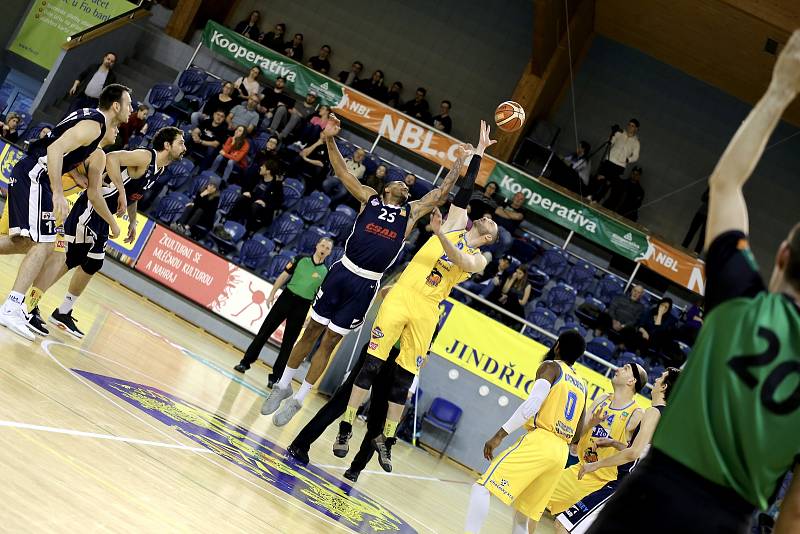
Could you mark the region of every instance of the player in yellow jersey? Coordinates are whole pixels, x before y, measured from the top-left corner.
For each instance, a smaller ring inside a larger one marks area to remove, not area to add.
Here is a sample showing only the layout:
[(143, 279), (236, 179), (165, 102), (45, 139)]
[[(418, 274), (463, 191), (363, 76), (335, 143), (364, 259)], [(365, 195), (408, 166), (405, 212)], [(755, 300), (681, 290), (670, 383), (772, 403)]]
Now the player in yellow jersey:
[(601, 446), (612, 440), (624, 443), (630, 442), (631, 436), (640, 423), (643, 415), (642, 409), (635, 403), (634, 396), (643, 388), (647, 381), (647, 373), (639, 364), (631, 363), (618, 368), (612, 378), (613, 394), (608, 394), (598, 397), (587, 412), (587, 420), (583, 426), (583, 432), (576, 435), (577, 447), (576, 454), (580, 462), (562, 471), (557, 477), (556, 486), (546, 507), (554, 516), (564, 511), (588, 495), (600, 489), (610, 482), (616, 480), (617, 470), (613, 467), (602, 468), (587, 474), (579, 480), (578, 476), (581, 466), (587, 463), (596, 462), (617, 452), (611, 447)]
[(368, 356), (356, 378), (347, 408), (340, 424), (339, 434), (333, 446), (333, 452), (338, 457), (346, 456), (356, 413), (395, 343), (400, 340), (401, 348), (392, 385), (388, 394), (389, 406), (384, 432), (373, 440), (381, 467), (387, 472), (391, 471), (391, 447), (395, 440), (396, 429), (402, 414), (407, 393), (428, 351), (439, 317), (439, 305), (449, 294), (453, 286), (465, 280), (473, 273), (483, 271), (487, 262), (478, 247), (495, 242), (498, 232), (496, 223), (488, 218), (478, 219), (468, 231), (467, 207), (484, 150), (496, 142), (490, 139), (490, 128), (481, 120), (480, 139), (460, 188), (453, 201), (446, 222), (442, 223), (442, 215), (436, 208), (431, 215), (431, 225), (434, 235), (415, 255), (381, 305), (374, 323), (368, 348)]
[[(512, 505), (515, 510), (513, 533), (526, 533), (529, 517), (533, 527), (540, 518), (557, 483), (559, 475), (568, 458), (570, 444), (575, 436), (582, 433), (587, 397), (587, 385), (571, 366), (585, 351), (585, 341), (577, 331), (570, 330), (561, 334), (550, 353), (554, 359), (543, 361), (537, 371), (536, 378), (528, 397), (484, 446), (484, 457), (492, 462), (484, 473), (472, 487), (464, 532), (475, 534), (479, 532), (488, 514), (491, 493), (506, 505)], [(524, 426), (527, 432), (494, 459), (493, 452), (507, 436)]]

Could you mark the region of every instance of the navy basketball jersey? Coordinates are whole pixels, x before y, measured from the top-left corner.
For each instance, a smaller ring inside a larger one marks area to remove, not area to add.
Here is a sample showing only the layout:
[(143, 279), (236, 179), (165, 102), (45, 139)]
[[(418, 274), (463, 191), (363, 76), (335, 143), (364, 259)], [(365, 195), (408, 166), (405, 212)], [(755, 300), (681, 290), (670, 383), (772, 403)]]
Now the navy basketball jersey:
[[(640, 460), (640, 458), (637, 458), (632, 461), (625, 464), (619, 465), (617, 468), (618, 474), (617, 478), (617, 482), (621, 480), (626, 476), (633, 470)], [(641, 421), (640, 423), (633, 432), (628, 446), (632, 445), (637, 436), (639, 431), (641, 427)], [(663, 413), (665, 406), (661, 405), (656, 405), (658, 406), (653, 406), (661, 413)]]
[(345, 244), (345, 256), (359, 268), (378, 273), (383, 273), (393, 264), (402, 248), (410, 212), (410, 206), (396, 206), (384, 204), (379, 195), (374, 195), (369, 198), (360, 214), (356, 218), (352, 231)]
[(68, 130), (82, 121), (87, 120), (98, 122), (102, 128), (99, 136), (88, 145), (79, 147), (65, 154), (63, 158), (62, 172), (66, 173), (72, 170), (87, 159), (98, 146), (106, 132), (106, 124), (104, 115), (98, 109), (84, 108), (72, 112), (56, 125), (48, 135), (41, 139), (34, 140), (30, 143), (27, 155), (37, 159), (45, 158), (41, 163), (46, 164), (47, 148), (56, 140)]
[[(128, 205), (141, 199), (145, 191), (149, 190), (153, 186), (164, 171), (166, 167), (158, 168), (156, 164), (156, 151), (150, 148), (151, 160), (144, 174), (137, 178), (129, 177), (127, 167), (123, 173), (123, 178)], [(116, 195), (114, 195), (114, 202), (116, 202)]]

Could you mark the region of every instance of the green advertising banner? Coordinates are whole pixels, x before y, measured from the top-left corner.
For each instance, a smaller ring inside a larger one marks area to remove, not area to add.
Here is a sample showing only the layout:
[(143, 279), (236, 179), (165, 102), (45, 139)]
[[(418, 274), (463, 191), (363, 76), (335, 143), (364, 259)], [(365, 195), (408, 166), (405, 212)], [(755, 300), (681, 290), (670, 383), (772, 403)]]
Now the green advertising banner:
[(62, 44), (66, 42), (68, 37), (94, 26), (133, 9), (138, 5), (127, 0), (36, 0), (32, 2), (31, 7), (15, 39), (9, 46), (9, 50), (31, 61), (48, 70), (52, 68), (59, 55)]
[(501, 196), (508, 198), (521, 191), (527, 199), (525, 206), (530, 210), (616, 253), (634, 261), (644, 257), (648, 249), (648, 244), (646, 235), (595, 210), (567, 196), (547, 187), (538, 181), (503, 163), (498, 163), (487, 180), (498, 183)]
[(273, 82), (279, 77), (285, 78), (288, 91), (303, 96), (312, 91), (317, 94), (319, 103), (335, 107), (343, 97), (343, 90), (340, 85), (307, 67), (281, 54), (261, 45), (234, 31), (210, 20), (203, 31), (202, 44), (214, 53), (232, 60), (249, 69), (253, 66), (258, 66), (267, 80)]

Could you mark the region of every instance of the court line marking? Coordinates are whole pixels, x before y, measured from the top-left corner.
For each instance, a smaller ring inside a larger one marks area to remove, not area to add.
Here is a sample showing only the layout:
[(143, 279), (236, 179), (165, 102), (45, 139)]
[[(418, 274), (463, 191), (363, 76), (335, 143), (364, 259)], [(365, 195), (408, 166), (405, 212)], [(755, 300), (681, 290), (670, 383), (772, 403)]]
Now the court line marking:
[[(368, 474), (380, 475), (418, 480), (432, 481), (446, 483), (463, 484), (470, 485), (474, 482), (467, 481), (463, 481), (418, 475), (405, 474), (390, 472), (371, 470), (362, 470), (361, 473)], [(317, 467), (325, 469), (346, 470), (350, 467), (333, 465), (313, 464)]]
[(164, 448), (184, 450), (207, 454), (214, 452), (204, 448), (194, 447), (178, 444), (174, 444), (106, 434), (102, 434), (82, 431), (64, 428), (45, 426), (11, 421), (6, 421), (0, 420), (0, 427), (5, 427), (55, 433), (104, 440), (117, 441)]
[[(163, 341), (174, 349), (230, 379), (263, 397), (267, 396), (265, 391), (249, 384), (241, 378), (228, 372), (217, 364), (198, 355), (187, 348), (171, 340), (164, 335), (146, 326), (118, 311), (110, 307), (101, 305), (110, 313), (137, 327), (155, 337)], [(202, 406), (206, 403), (190, 393), (179, 390), (172, 385), (111, 359), (85, 349), (62, 343), (60, 344), (92, 355), (113, 363), (150, 379), (186, 396), (194, 400)], [(417, 523), (426, 530), (436, 533), (436, 530), (415, 517), (409, 516), (406, 521)], [(381, 504), (388, 510), (393, 509), (386, 501), (374, 495), (369, 495), (372, 499)], [(231, 420), (244, 424), (239, 418), (224, 414)], [(175, 317), (191, 326), (195, 326), (181, 317)], [(208, 335), (204, 330), (200, 331)], [(399, 472), (394, 475), (400, 476)]]

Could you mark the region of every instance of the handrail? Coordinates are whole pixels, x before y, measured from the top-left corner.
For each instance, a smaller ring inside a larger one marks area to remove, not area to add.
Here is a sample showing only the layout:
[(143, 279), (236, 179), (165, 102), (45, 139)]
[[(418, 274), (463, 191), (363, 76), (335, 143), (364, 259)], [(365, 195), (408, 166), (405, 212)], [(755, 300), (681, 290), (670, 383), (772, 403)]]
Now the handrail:
[(146, 0), (140, 0), (137, 6), (123, 13), (94, 26), (87, 28), (68, 37), (66, 42), (62, 45), (62, 49), (66, 50), (70, 50), (96, 38), (128, 24), (136, 20), (150, 16), (149, 12), (143, 5)]

